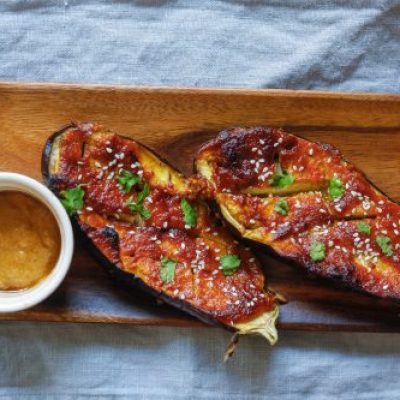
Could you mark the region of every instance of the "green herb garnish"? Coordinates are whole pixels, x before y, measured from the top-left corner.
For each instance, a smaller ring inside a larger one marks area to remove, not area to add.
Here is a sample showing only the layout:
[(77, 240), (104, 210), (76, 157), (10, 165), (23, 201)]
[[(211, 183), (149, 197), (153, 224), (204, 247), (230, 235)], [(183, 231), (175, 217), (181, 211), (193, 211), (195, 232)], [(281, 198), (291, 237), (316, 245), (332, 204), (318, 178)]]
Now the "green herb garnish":
[(371, 232), (371, 228), (369, 224), (363, 221), (361, 221), (357, 223), (357, 228), (358, 232), (363, 233), (369, 236)]
[(318, 261), (322, 261), (325, 257), (325, 246), (323, 243), (319, 242), (313, 242), (311, 245), (309, 254), (312, 260), (317, 262)]
[(275, 204), (274, 209), (276, 212), (282, 215), (286, 216), (288, 213), (289, 209), (288, 204), (286, 200), (283, 199), (281, 200)]
[(281, 171), (283, 172), (275, 172), (275, 173), (272, 178), (268, 181), (270, 185), (274, 187), (283, 188), (291, 185), (294, 181), (294, 177), (286, 171)]
[(390, 238), (386, 236), (377, 236), (376, 239), (377, 244), (379, 245), (383, 253), (387, 256), (392, 256), (393, 254), (393, 252)]
[(234, 274), (238, 269), (241, 263), (241, 259), (236, 255), (225, 255), (220, 258), (220, 264), (222, 268), (222, 270), (225, 276), (230, 276)]
[(148, 183), (146, 182), (141, 192), (139, 192), (136, 201), (138, 203), (143, 203), (143, 202), (145, 199), (150, 193), (150, 187)]
[(329, 183), (329, 187), (328, 192), (331, 199), (334, 199), (342, 197), (345, 191), (345, 189), (342, 184), (339, 178), (335, 177), (333, 177), (330, 181)]
[(197, 226), (197, 212), (195, 208), (184, 198), (181, 201), (181, 207), (184, 215), (184, 219), (185, 223), (186, 224), (193, 228)]
[(119, 185), (120, 185), (122, 189), (125, 193), (129, 193), (133, 186), (137, 184), (141, 181), (141, 178), (137, 175), (127, 170), (122, 170), (118, 178)]
[(74, 188), (65, 190), (60, 193), (62, 197), (61, 202), (70, 216), (77, 212), (78, 210), (82, 209), (84, 203), (83, 200), (85, 192), (79, 185)]
[(143, 218), (148, 220), (151, 216), (151, 212), (143, 206), (143, 203), (145, 199), (149, 194), (150, 192), (150, 188), (147, 182), (144, 185), (144, 186), (142, 191), (138, 193), (136, 200), (136, 202), (132, 202), (130, 199), (126, 204), (126, 205), (132, 213), (138, 214)]
[(161, 264), (160, 277), (162, 281), (168, 283), (174, 281), (175, 273), (176, 266), (177, 262), (171, 259), (164, 257), (161, 260)]

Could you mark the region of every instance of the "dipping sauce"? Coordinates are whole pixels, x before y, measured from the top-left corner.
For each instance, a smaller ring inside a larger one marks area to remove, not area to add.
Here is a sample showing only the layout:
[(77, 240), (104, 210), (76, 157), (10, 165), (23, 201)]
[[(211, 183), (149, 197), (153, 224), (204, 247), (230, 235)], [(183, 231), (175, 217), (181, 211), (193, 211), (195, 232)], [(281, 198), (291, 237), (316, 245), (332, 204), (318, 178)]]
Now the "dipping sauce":
[(13, 291), (27, 289), (34, 286), (49, 274), (55, 266), (59, 256), (61, 243), (59, 227), (51, 211), (42, 203), (29, 195), (15, 191), (0, 191), (0, 290)]

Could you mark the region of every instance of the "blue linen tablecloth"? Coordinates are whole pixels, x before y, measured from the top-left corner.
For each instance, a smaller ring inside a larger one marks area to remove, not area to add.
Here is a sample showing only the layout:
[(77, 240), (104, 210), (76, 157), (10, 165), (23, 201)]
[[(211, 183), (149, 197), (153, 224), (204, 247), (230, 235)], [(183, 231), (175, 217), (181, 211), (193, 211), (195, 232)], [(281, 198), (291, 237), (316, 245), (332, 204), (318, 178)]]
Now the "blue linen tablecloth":
[[(190, 86), (227, 86), (261, 88), (284, 88), (359, 91), (400, 92), (400, 1), (310, 1), (214, 0), (204, 1), (154, 0), (87, 1), (3, 0), (0, 4), (0, 80), (15, 80)], [(261, 338), (243, 338), (234, 360), (226, 364), (221, 364), (221, 354), (230, 334), (216, 329), (188, 329), (90, 325), (1, 322), (0, 327), (0, 399), (22, 398), (35, 399), (248, 399), (394, 399), (400, 397), (400, 380), (397, 375), (400, 358), (400, 335), (394, 334), (315, 333), (280, 332), (280, 344), (271, 349)]]

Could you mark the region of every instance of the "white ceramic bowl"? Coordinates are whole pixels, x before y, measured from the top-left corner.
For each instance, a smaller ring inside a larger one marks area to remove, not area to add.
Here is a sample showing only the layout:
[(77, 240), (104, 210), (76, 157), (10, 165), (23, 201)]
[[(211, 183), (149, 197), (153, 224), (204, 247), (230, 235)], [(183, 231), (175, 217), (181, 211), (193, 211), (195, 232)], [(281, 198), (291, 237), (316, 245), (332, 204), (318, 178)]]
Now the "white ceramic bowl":
[(60, 252), (57, 263), (49, 275), (33, 287), (25, 290), (17, 291), (0, 291), (0, 312), (13, 312), (23, 310), (33, 306), (44, 300), (53, 293), (63, 280), (69, 268), (73, 253), (74, 242), (73, 237), (73, 233), (70, 220), (63, 206), (54, 194), (46, 187), (42, 184), (26, 176), (14, 173), (0, 172), (0, 191), (10, 190), (23, 192), (32, 196), (46, 205), (53, 214), (59, 226), (61, 241)]

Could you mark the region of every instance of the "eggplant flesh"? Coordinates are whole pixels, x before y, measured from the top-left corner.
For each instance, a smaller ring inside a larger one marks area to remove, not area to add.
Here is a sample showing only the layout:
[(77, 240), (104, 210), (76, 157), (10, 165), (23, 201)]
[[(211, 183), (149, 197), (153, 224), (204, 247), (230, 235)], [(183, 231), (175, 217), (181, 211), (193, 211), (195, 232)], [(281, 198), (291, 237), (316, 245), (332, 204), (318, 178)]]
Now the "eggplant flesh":
[(90, 123), (80, 124), (73, 123), (58, 131), (49, 138), (45, 146), (42, 159), (42, 174), (47, 185), (62, 201), (71, 215), (73, 221), (96, 257), (111, 273), (134, 287), (140, 287), (166, 302), (193, 315), (206, 323), (222, 326), (241, 334), (257, 333), (263, 336), (273, 345), (277, 339), (275, 324), (279, 311), (275, 294), (265, 288), (265, 281), (258, 261), (250, 251), (239, 244), (230, 234), (228, 230), (200, 198), (200, 194), (204, 189), (205, 179), (196, 177), (186, 178), (143, 145), (129, 138), (120, 136), (99, 126)]
[(276, 128), (254, 127), (238, 127), (223, 131), (199, 149), (194, 165), (201, 176), (208, 180), (214, 192), (213, 197), (226, 220), (245, 238), (265, 245), (279, 255), (287, 258), (311, 272), (324, 277), (341, 281), (354, 289), (384, 298), (400, 299), (400, 206), (386, 196), (368, 180), (364, 174), (344, 158), (337, 149), (327, 144), (314, 143)]

